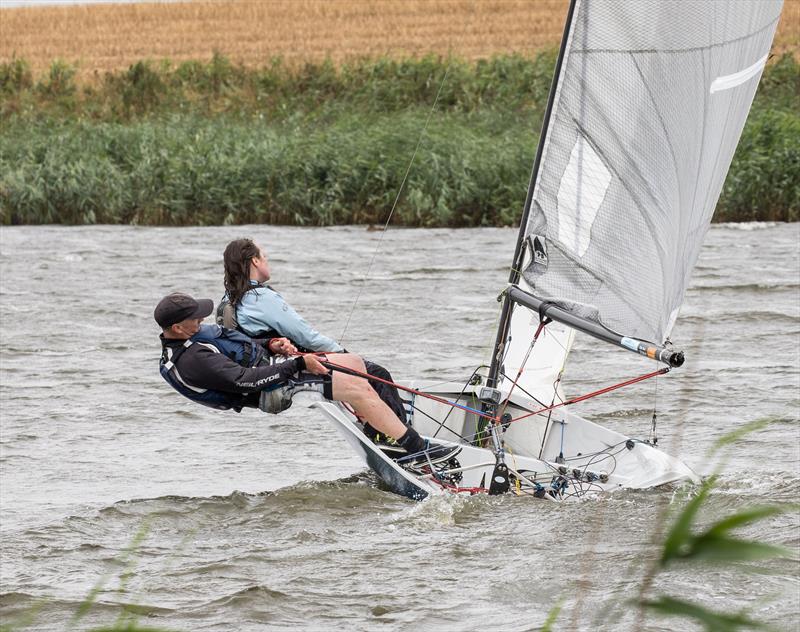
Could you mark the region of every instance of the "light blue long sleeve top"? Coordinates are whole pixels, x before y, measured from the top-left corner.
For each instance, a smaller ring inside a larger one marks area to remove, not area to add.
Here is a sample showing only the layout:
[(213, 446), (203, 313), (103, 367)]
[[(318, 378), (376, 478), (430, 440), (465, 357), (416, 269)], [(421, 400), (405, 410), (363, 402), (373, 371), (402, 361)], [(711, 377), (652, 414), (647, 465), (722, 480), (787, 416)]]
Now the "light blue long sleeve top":
[(245, 294), (236, 310), (236, 316), (239, 326), (247, 333), (253, 334), (266, 329), (273, 329), (281, 336), (288, 338), (295, 344), (311, 351), (332, 352), (341, 352), (344, 348), (334, 340), (322, 334), (313, 327), (292, 308), (279, 293), (266, 286), (260, 286), (252, 282), (257, 287)]

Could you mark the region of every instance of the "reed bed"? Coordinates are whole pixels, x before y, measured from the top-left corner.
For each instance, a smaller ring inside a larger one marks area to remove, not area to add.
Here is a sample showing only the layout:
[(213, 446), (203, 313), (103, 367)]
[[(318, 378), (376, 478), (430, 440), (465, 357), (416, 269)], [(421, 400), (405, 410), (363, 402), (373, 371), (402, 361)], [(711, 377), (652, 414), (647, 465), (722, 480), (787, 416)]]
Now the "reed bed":
[[(187, 2), (35, 7), (0, 10), (0, 62), (20, 58), (27, 59), (35, 76), (46, 74), (56, 59), (76, 67), (78, 81), (92, 80), (105, 72), (124, 69), (144, 58), (173, 61), (208, 60), (215, 52), (248, 67), (259, 67), (278, 56), (291, 66), (330, 60), (336, 64), (358, 57), (408, 58), (430, 54), (474, 60), (512, 52), (528, 56), (540, 50), (558, 46), (568, 3), (564, 0), (271, 0), (262, 2), (224, 0)], [(800, 51), (800, 0), (786, 0), (774, 47), (776, 53)]]
[(538, 106), (546, 101), (556, 56), (555, 51), (547, 51), (529, 59), (515, 54), (470, 63), (462, 59), (427, 56), (419, 59), (395, 60), (385, 58), (356, 60), (336, 67), (330, 61), (293, 68), (277, 59), (264, 68), (251, 69), (233, 64), (226, 58), (216, 53), (209, 63), (190, 61), (177, 66), (141, 61), (120, 72), (108, 73), (97, 84), (80, 86), (75, 79), (76, 69), (62, 62), (53, 63), (48, 73), (35, 82), (28, 63), (22, 59), (0, 64), (0, 116), (40, 117), (45, 116), (88, 118), (94, 120), (128, 120), (138, 117), (192, 111), (208, 115), (224, 112), (274, 119), (315, 111), (317, 116), (330, 110), (353, 109), (359, 110), (396, 111), (415, 106), (431, 104), (439, 86), (441, 91), (437, 105), (442, 110), (469, 111), (496, 105), (507, 110)]
[[(513, 225), (522, 207), (554, 56), (542, 53), (535, 59), (501, 57), (473, 64), (458, 59), (374, 60), (338, 68), (322, 63), (295, 71), (279, 65), (253, 70), (236, 67), (220, 56), (209, 64), (192, 64), (166, 69), (138, 63), (125, 72), (112, 74), (100, 88), (77, 90), (66, 66), (56, 66), (42, 82), (34, 83), (20, 61), (0, 66), (0, 109), (7, 113), (0, 129), (0, 223), (86, 223), (191, 224), (256, 223), (309, 224), (382, 223), (386, 219), (445, 72), (450, 73), (392, 222), (401, 226)], [(800, 106), (800, 66), (789, 54), (767, 68), (717, 210), (717, 220), (800, 220)]]
[[(342, 116), (329, 124), (276, 126), (221, 117), (211, 120), (191, 115), (128, 124), (43, 122), (18, 127), (0, 138), (0, 221), (7, 223), (123, 223), (176, 225), (250, 223), (323, 225), (384, 222), (399, 187), (427, 113), (414, 109), (394, 116)], [(492, 117), (446, 115), (433, 122), (394, 219), (397, 225), (428, 226), (512, 225), (524, 194), (535, 145), (519, 142), (522, 135), (536, 136), (519, 122), (500, 135), (494, 134)]]

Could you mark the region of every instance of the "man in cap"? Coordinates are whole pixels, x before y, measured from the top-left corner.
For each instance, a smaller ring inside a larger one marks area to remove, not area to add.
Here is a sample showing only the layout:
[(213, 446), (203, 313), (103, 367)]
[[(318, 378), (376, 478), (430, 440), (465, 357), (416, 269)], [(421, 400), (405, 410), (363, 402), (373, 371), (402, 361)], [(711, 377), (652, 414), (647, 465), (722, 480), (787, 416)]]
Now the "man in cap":
[[(443, 460), (452, 449), (429, 444), (412, 428), (405, 426), (363, 378), (340, 372), (331, 373), (314, 354), (303, 355), (275, 364), (269, 364), (269, 356), (297, 353), (292, 344), (285, 338), (257, 339), (246, 336), (240, 332), (215, 325), (202, 325), (202, 320), (213, 312), (213, 302), (209, 299), (196, 300), (187, 294), (173, 293), (163, 298), (155, 308), (154, 317), (161, 329), (162, 355), (160, 362), (160, 374), (174, 389), (191, 400), (216, 409), (241, 411), (242, 407), (258, 407), (276, 413), (290, 405), (292, 392), (300, 385), (300, 390), (318, 390), (326, 399), (346, 402), (375, 429), (393, 438), (410, 456), (419, 454), (426, 459)], [(365, 373), (363, 361), (356, 355), (348, 359), (349, 368)], [(276, 409), (270, 395), (289, 391), (282, 408)]]

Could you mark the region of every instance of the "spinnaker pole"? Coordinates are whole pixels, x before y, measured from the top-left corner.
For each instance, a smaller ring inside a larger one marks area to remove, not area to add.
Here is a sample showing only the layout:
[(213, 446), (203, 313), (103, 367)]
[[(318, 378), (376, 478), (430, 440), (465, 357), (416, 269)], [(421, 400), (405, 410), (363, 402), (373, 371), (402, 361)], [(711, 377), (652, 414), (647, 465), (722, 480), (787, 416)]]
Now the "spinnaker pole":
[[(525, 236), (536, 183), (554, 102), (563, 61), (565, 56), (577, 0), (570, 0), (560, 47), (549, 94), (536, 154), (532, 169), (525, 203), (519, 227), (519, 232), (509, 279), (509, 284), (515, 284), (519, 282), (525, 251)], [(487, 379), (487, 387), (496, 388), (500, 371), (514, 304), (506, 294), (503, 301), (496, 339), (492, 353), (490, 367)]]

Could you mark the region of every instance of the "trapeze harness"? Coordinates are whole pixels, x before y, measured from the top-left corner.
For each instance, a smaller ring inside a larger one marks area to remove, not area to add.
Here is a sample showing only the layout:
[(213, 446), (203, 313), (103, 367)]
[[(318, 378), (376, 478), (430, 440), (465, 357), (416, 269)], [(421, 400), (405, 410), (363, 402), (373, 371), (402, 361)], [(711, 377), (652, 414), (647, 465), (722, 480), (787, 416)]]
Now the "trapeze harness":
[[(265, 412), (277, 414), (291, 406), (293, 393), (308, 391), (321, 394), (325, 399), (332, 399), (332, 394), (330, 378), (315, 376), (308, 374), (303, 374), (302, 378), (295, 380), (290, 379), (288, 386), (262, 391), (258, 406)], [(226, 294), (221, 300), (216, 311), (215, 320), (218, 326), (248, 335), (239, 325), (236, 314), (236, 309), (230, 302)], [(250, 335), (260, 338), (277, 338), (282, 337), (282, 333), (272, 328), (266, 327)], [(282, 362), (282, 358), (270, 358), (271, 363)], [(311, 351), (301, 346), (296, 345), (299, 351), (304, 352)], [(270, 287), (263, 284), (259, 284), (252, 287)]]
[[(176, 365), (183, 353), (194, 344), (200, 344), (226, 356), (241, 366), (252, 368), (261, 364), (266, 360), (266, 356), (260, 346), (252, 342), (250, 338), (236, 330), (223, 328), (215, 325), (203, 325), (197, 333), (176, 349), (165, 347), (160, 360), (160, 374), (177, 392), (193, 401), (218, 410), (234, 410), (239, 413), (244, 406), (245, 395), (195, 387), (185, 382), (178, 371)], [(261, 394), (279, 389), (275, 387)]]

